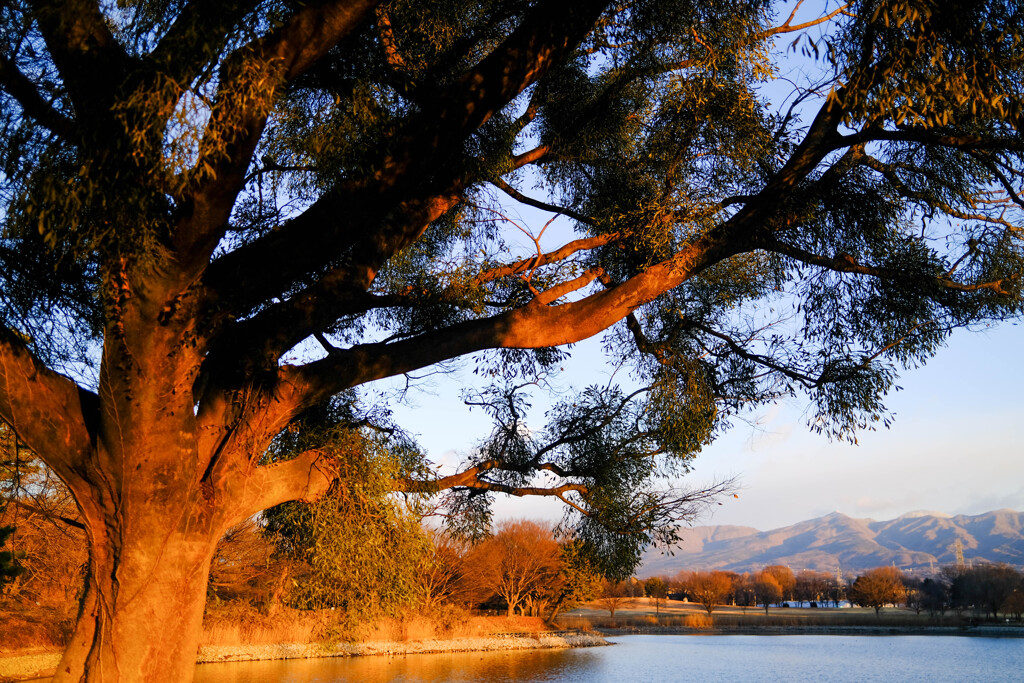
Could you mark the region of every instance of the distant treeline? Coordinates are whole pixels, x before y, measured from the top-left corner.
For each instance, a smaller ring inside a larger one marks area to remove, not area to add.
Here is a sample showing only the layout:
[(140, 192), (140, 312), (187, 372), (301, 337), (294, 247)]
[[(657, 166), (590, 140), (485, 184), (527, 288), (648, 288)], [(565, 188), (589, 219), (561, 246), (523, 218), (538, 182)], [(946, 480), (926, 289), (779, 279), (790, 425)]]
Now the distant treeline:
[(673, 577), (653, 577), (644, 582), (634, 581), (605, 585), (601, 601), (611, 614), (628, 598), (644, 595), (653, 599), (657, 608), (664, 597), (701, 604), (710, 615), (721, 604), (748, 607), (787, 607), (794, 602), (815, 607), (837, 607), (845, 603), (874, 608), (878, 612), (885, 606), (903, 606), (916, 611), (939, 615), (949, 612), (970, 613), (975, 616), (1010, 617), (1020, 621), (1024, 612), (1024, 573), (1006, 563), (943, 566), (934, 576), (923, 578), (906, 575), (896, 567), (881, 567), (867, 570), (854, 577), (844, 578), (837, 574), (807, 570), (796, 573), (786, 566), (774, 565), (757, 572), (739, 573), (724, 571), (684, 571)]

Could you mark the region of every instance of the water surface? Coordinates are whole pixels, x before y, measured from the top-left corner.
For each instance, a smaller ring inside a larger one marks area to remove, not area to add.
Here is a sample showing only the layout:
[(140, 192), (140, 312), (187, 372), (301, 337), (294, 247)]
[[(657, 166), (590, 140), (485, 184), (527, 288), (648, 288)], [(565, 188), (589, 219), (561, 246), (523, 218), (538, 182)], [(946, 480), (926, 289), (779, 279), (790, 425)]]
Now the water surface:
[(944, 636), (695, 636), (643, 635), (609, 638), (615, 646), (561, 650), (539, 650), (297, 660), (198, 665), (195, 683), (295, 683), (474, 682), (549, 681), (562, 683), (692, 681), (728, 681), (732, 683), (829, 682), (842, 683), (901, 682), (999, 683), (1024, 681), (1024, 639)]

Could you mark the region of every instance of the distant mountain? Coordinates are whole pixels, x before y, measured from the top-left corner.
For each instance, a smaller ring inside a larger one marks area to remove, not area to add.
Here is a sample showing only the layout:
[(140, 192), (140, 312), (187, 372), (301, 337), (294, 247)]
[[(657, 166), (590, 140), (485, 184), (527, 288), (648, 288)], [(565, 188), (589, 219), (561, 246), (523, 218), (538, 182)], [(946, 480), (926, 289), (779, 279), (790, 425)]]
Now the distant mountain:
[(671, 549), (671, 555), (661, 548), (648, 551), (638, 572), (642, 575), (672, 575), (682, 570), (702, 570), (721, 569), (739, 572), (754, 571), (772, 563), (786, 565), (795, 571), (806, 569), (834, 572), (839, 567), (845, 573), (894, 564), (901, 569), (920, 570), (955, 562), (955, 545), (958, 538), (966, 560), (998, 562), (1024, 567), (1024, 512), (1002, 509), (978, 515), (948, 515), (940, 512), (916, 511), (888, 521), (853, 518), (838, 512), (767, 532), (741, 526), (703, 526), (685, 530), (681, 542)]

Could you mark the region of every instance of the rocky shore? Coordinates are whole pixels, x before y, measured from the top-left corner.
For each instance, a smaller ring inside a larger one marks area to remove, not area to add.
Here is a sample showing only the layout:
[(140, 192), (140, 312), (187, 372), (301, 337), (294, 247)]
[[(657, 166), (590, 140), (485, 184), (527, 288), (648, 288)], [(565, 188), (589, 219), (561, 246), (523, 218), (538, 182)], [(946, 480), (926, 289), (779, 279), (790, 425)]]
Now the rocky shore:
[[(237, 646), (201, 646), (196, 663), (207, 663), (306, 658), (417, 654), (451, 652), (568, 648), (608, 645), (604, 637), (597, 633), (539, 632), (528, 634), (498, 634), (482, 637), (342, 644), (292, 644)], [(60, 652), (30, 654), (10, 657), (0, 656), (0, 683), (51, 676), (60, 658)]]
[(538, 632), (534, 634), (498, 635), (481, 637), (427, 640), (328, 644), (288, 644), (265, 646), (201, 646), (196, 663), (203, 663), (325, 657), (421, 654), (451, 652), (565, 648), (600, 646), (608, 644), (604, 637), (595, 633)]

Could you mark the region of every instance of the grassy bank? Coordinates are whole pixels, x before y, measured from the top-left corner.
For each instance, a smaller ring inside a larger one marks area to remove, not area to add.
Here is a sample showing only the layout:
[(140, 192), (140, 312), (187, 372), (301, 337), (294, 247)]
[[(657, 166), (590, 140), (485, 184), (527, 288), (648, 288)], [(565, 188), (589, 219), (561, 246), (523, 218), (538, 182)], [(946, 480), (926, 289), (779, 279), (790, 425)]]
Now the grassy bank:
[(631, 599), (620, 605), (613, 616), (597, 602), (588, 603), (560, 617), (557, 623), (564, 628), (589, 628), (602, 631), (629, 632), (727, 633), (786, 632), (858, 632), (866, 630), (882, 632), (931, 632), (967, 631), (982, 628), (989, 634), (995, 628), (1013, 636), (1024, 636), (1024, 626), (1018, 622), (986, 622), (983, 617), (971, 613), (932, 615), (902, 608), (884, 608), (877, 616), (872, 608), (769, 608), (767, 615), (764, 609), (720, 606), (710, 615), (698, 604), (669, 601), (657, 608), (646, 598)]
[[(430, 614), (412, 613), (363, 625), (354, 632), (332, 611), (303, 611), (281, 608), (273, 614), (264, 613), (241, 602), (213, 605), (206, 615), (198, 659), (202, 662), (237, 661), (310, 657), (426, 653), (431, 652), (573, 647), (605, 644), (598, 636), (555, 634), (538, 617), (477, 616), (463, 610), (447, 607)], [(50, 675), (73, 628), (73, 616), (57, 608), (22, 605), (5, 607), (0, 622), (0, 682)]]
[[(410, 613), (398, 617), (382, 619), (353, 628), (343, 623), (335, 611), (305, 611), (281, 608), (271, 615), (242, 602), (213, 605), (204, 618), (203, 646), (269, 645), (283, 643), (399, 642), (434, 639), (477, 638), (499, 633), (537, 633), (549, 630), (539, 617), (476, 616), (464, 610), (446, 607), (431, 613)], [(74, 625), (74, 614), (59, 607), (24, 605), (4, 605), (0, 622), (0, 656), (59, 650), (69, 641)]]

